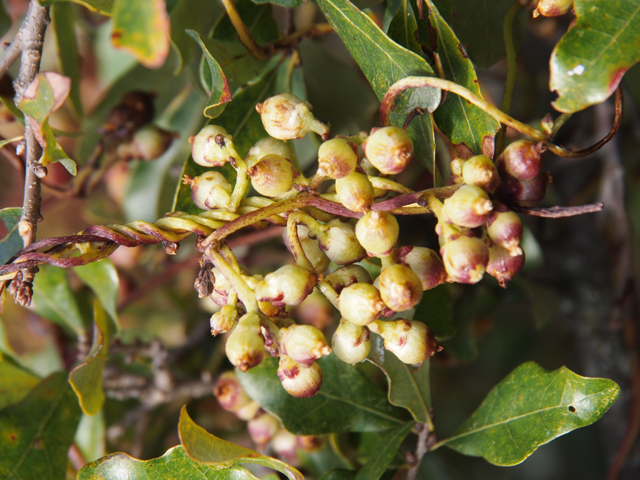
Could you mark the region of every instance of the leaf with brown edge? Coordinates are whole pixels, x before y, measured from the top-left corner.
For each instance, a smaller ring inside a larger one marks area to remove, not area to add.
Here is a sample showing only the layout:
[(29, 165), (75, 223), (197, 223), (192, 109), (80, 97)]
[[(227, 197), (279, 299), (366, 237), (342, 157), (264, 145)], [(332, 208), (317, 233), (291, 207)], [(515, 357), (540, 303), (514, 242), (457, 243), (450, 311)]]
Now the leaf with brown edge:
[(170, 51), (170, 24), (164, 0), (117, 1), (113, 14), (113, 30), (110, 38), (114, 47), (130, 52), (144, 67), (156, 69), (163, 65)]
[(230, 468), (245, 463), (255, 463), (281, 472), (291, 480), (304, 480), (302, 474), (296, 469), (277, 459), (265, 456), (253, 450), (239, 446), (214, 436), (201, 427), (194, 423), (187, 413), (186, 406), (183, 407), (180, 414), (179, 427), (179, 433), (182, 445), (190, 458), (202, 464), (222, 468)]

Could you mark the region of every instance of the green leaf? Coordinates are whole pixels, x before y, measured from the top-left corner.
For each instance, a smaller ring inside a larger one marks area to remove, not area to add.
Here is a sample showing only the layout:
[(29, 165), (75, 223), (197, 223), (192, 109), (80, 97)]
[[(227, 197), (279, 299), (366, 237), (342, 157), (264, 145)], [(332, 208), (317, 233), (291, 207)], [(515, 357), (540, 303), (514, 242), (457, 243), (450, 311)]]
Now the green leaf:
[(355, 480), (375, 480), (380, 479), (396, 454), (400, 446), (411, 430), (414, 424), (413, 422), (409, 422), (404, 425), (399, 426), (395, 428), (381, 432), (384, 435), (376, 448), (377, 456), (368, 461), (358, 473)]
[(5, 8), (4, 4), (0, 1), (0, 37), (4, 36), (8, 32), (12, 25), (12, 20)]
[(16, 207), (10, 208), (0, 209), (0, 220), (4, 223), (8, 233), (4, 238), (0, 239), (0, 265), (6, 263), (12, 256), (23, 248), (23, 242), (18, 231), (18, 224), (22, 215), (22, 208)]
[(111, 39), (113, 46), (129, 52), (144, 66), (155, 69), (160, 68), (165, 62), (170, 50), (170, 25), (164, 0), (137, 0), (133, 1), (118, 1), (113, 12), (113, 28)]
[(451, 294), (451, 290), (448, 285), (442, 285), (438, 287), (424, 292), (420, 301), (416, 308), (414, 319), (419, 320), (427, 324), (439, 341), (450, 339), (455, 333), (455, 329), (453, 323), (453, 300)]
[(98, 12), (105, 15), (111, 15), (113, 9), (113, 5), (116, 0), (50, 0), (42, 1), (44, 0), (39, 0), (39, 3), (44, 6), (49, 5), (54, 5), (64, 3), (68, 1), (71, 1), (87, 8), (90, 10)]
[(294, 8), (299, 6), (302, 4), (302, 0), (251, 0), (257, 4), (262, 4), (269, 3), (280, 6), (286, 8)]
[(36, 313), (61, 325), (69, 328), (79, 335), (84, 333), (85, 329), (85, 323), (68, 281), (66, 271), (62, 268), (43, 265), (34, 280), (32, 306)]
[(221, 469), (201, 464), (191, 459), (187, 454), (182, 446), (177, 446), (170, 449), (161, 457), (145, 461), (135, 459), (123, 453), (115, 453), (104, 457), (83, 467), (78, 474), (78, 480), (121, 480), (124, 474), (128, 478), (140, 480), (153, 480), (161, 478), (217, 480), (256, 480), (255, 476), (242, 467), (233, 467)]
[(80, 417), (80, 410), (72, 390), (68, 384), (66, 372), (60, 372), (45, 378), (22, 402), (7, 407), (0, 412), (0, 477), (10, 479), (28, 479), (57, 480), (65, 477), (67, 465), (67, 452), (72, 442)]
[(421, 55), (422, 51), (420, 44), (416, 38), (416, 33), (418, 28), (415, 16), (411, 5), (408, 0), (401, 0), (397, 10), (390, 23), (387, 33), (388, 36), (399, 44), (416, 54)]
[(393, 354), (384, 349), (383, 339), (378, 335), (372, 335), (371, 342), (371, 351), (369, 355), (369, 360), (376, 365), (385, 373), (388, 383), (388, 394), (389, 402), (397, 406), (403, 407), (409, 410), (415, 420), (420, 423), (426, 423), (430, 421), (429, 410), (431, 405), (429, 361), (425, 361), (419, 368), (412, 367), (402, 362)]
[(117, 306), (119, 283), (118, 273), (112, 261), (108, 259), (104, 259), (99, 261), (76, 267), (73, 270), (94, 292), (104, 308), (110, 316), (113, 322), (110, 328), (116, 332), (121, 329), (118, 323)]
[[(263, 46), (273, 42), (279, 38), (280, 34), (279, 28), (272, 15), (272, 8), (270, 4), (257, 5), (250, 0), (236, 0), (234, 3), (239, 15), (251, 33), (254, 39), (258, 45)], [(237, 41), (238, 37), (237, 32), (230, 20), (228, 15), (224, 14), (215, 25), (213, 33), (211, 37), (217, 40)]]
[(231, 443), (214, 436), (201, 427), (194, 423), (187, 413), (186, 406), (182, 407), (178, 429), (181, 441), (186, 452), (191, 458), (199, 463), (219, 467), (229, 467), (244, 463), (255, 463), (279, 471), (285, 475), (291, 480), (303, 480), (303, 476), (296, 469), (277, 459), (265, 456), (255, 451)]
[[(458, 149), (470, 150), (475, 155), (484, 153), (492, 159), (493, 155), (495, 134), (500, 128), (500, 124), (492, 117), (476, 106), (468, 103), (464, 98), (454, 94), (450, 94), (445, 101), (434, 113), (434, 120), (440, 129)], [(443, 70), (447, 79), (465, 87), (478, 96), (482, 98), (475, 70), (463, 47), (449, 26), (444, 20), (431, 0), (426, 0), (429, 11), (429, 16), (428, 20), (437, 37), (437, 53), (440, 58)]]
[(109, 345), (115, 330), (111, 321), (99, 301), (94, 300), (94, 337), (92, 349), (87, 360), (73, 369), (69, 376), (69, 382), (77, 396), (83, 412), (87, 415), (94, 415), (101, 411), (105, 398), (102, 386), (103, 371), (107, 361)]
[(582, 377), (563, 367), (549, 373), (533, 362), (527, 362), (514, 370), (491, 391), (481, 406), (460, 428), (455, 435), (439, 443), (466, 455), (481, 456), (491, 463), (503, 466), (520, 464), (539, 447), (562, 435), (595, 422), (606, 412), (619, 396), (621, 388), (610, 379)]
[(106, 454), (106, 429), (104, 412), (102, 411), (95, 415), (91, 416), (83, 414), (79, 423), (75, 436), (75, 443), (87, 462), (92, 462), (101, 458)]
[(27, 120), (31, 122), (38, 141), (44, 147), (40, 162), (44, 165), (55, 162), (61, 162), (72, 175), (76, 175), (76, 165), (67, 155), (57, 141), (48, 121), (50, 114), (62, 106), (71, 89), (71, 79), (54, 72), (42, 72), (30, 83), (17, 106), (21, 111), (27, 115)]
[(277, 376), (277, 360), (269, 358), (264, 360), (261, 364), (245, 373), (237, 371), (238, 377), (247, 394), (270, 413), (279, 418), (287, 430), (297, 435), (319, 435), (347, 431), (374, 431), (390, 429), (404, 423), (405, 419), (403, 411), (392, 406), (388, 402), (384, 393), (368, 378), (356, 368), (341, 361), (333, 354), (318, 361), (323, 371), (323, 383), (319, 392), (312, 398), (296, 398), (288, 394), (283, 388)]
[(7, 354), (0, 352), (0, 378), (3, 380), (0, 383), (0, 410), (8, 406), (19, 402), (37, 385), (40, 380), (38, 376), (21, 366)]
[[(507, 13), (514, 3), (514, 0), (454, 0), (453, 7), (452, 26), (465, 47), (467, 52), (471, 59), (478, 67), (486, 69), (498, 61), (506, 58), (506, 50), (503, 37), (503, 24)], [(521, 45), (524, 28), (529, 17), (527, 9), (521, 9), (513, 24), (513, 36), (516, 49)]]
[(550, 89), (556, 91), (559, 96), (553, 104), (556, 109), (563, 112), (576, 112), (594, 104), (602, 102), (612, 94), (618, 86), (625, 72), (640, 60), (640, 50), (637, 45), (640, 40), (640, 4), (634, 0), (575, 0), (574, 7), (577, 17), (576, 22), (560, 41), (552, 53), (550, 64), (551, 68)]
[(79, 117), (83, 118), (83, 110), (80, 92), (80, 57), (78, 51), (78, 46), (75, 34), (76, 8), (67, 2), (61, 2), (53, 5), (50, 11), (52, 22), (52, 26), (55, 33), (60, 70), (63, 74), (71, 79), (71, 86), (70, 97), (71, 103), (75, 112)]
[(231, 102), (231, 93), (227, 79), (222, 69), (218, 63), (213, 57), (197, 32), (193, 30), (187, 30), (187, 34), (193, 38), (198, 43), (202, 50), (209, 69), (210, 80), (209, 89), (209, 100), (203, 114), (209, 118), (215, 118), (221, 114), (225, 107), (227, 102)]
[[(275, 70), (267, 73), (255, 82), (238, 91), (221, 116), (216, 119), (216, 124), (223, 126), (233, 137), (235, 147), (240, 155), (245, 156), (251, 146), (259, 139), (267, 136), (259, 114), (255, 111), (255, 105), (265, 99), (272, 94), (272, 89), (276, 75)], [(193, 204), (190, 187), (180, 182), (177, 189), (173, 207), (173, 211), (181, 211), (196, 214), (201, 211)], [(197, 165), (189, 155), (184, 164), (181, 176), (188, 175), (192, 178), (212, 169)], [(213, 169), (222, 172), (233, 185), (235, 181), (235, 171), (230, 165), (226, 165), (220, 169)]]
[(354, 480), (355, 476), (356, 476), (356, 472), (348, 470), (342, 469), (333, 469), (323, 475), (319, 480)]

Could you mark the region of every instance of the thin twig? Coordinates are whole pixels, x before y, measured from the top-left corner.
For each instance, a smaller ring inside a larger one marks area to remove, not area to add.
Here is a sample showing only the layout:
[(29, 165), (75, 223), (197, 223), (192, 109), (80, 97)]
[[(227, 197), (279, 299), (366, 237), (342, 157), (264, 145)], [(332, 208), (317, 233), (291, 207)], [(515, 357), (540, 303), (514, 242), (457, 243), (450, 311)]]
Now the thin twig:
[(428, 439), (430, 431), (427, 424), (418, 424), (415, 426), (420, 428), (418, 435), (418, 442), (415, 454), (416, 458), (415, 464), (408, 472), (406, 478), (408, 480), (415, 480), (419, 472), (421, 461), (428, 449)]
[(258, 46), (246, 25), (245, 25), (236, 8), (232, 0), (222, 0), (223, 5), (229, 17), (229, 18), (237, 33), (240, 41), (247, 49), (252, 56), (257, 60), (263, 61), (268, 59), (266, 53)]
[(548, 208), (535, 208), (515, 207), (511, 207), (514, 211), (528, 215), (547, 218), (561, 218), (574, 216), (602, 211), (604, 207), (604, 203), (594, 203), (596, 204), (591, 204), (569, 207), (556, 206)]

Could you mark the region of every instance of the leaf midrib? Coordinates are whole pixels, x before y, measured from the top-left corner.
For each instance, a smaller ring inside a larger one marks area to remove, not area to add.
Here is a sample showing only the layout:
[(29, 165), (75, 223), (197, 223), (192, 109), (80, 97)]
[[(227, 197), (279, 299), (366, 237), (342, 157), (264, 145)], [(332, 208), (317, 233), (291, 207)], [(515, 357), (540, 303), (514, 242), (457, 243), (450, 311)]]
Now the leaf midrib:
[(373, 414), (389, 420), (395, 423), (400, 424), (406, 423), (397, 418), (372, 408), (345, 398), (336, 396), (325, 392), (321, 391), (317, 393), (329, 399), (341, 402), (358, 408), (359, 409), (367, 411)]

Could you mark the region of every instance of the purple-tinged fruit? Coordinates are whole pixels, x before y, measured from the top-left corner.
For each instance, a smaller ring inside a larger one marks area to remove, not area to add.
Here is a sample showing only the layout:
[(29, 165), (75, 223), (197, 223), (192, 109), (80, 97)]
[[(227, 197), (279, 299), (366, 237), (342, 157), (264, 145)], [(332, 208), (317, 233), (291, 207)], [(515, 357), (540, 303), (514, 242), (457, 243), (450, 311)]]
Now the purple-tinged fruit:
[(198, 164), (207, 167), (220, 167), (226, 164), (232, 158), (237, 157), (232, 138), (223, 127), (212, 125), (207, 125), (195, 136), (190, 138), (192, 158)]
[(341, 314), (345, 319), (357, 325), (368, 325), (381, 315), (386, 306), (382, 300), (380, 293), (376, 287), (367, 283), (356, 283), (342, 290), (339, 297), (339, 306)]
[(254, 312), (249, 312), (241, 317), (238, 323), (229, 336), (225, 346), (226, 354), (230, 362), (241, 371), (245, 372), (261, 363), (265, 356), (264, 341), (261, 332), (259, 316)]
[(281, 140), (300, 139), (304, 137), (308, 132), (314, 132), (320, 135), (323, 139), (327, 139), (329, 135), (329, 130), (328, 126), (317, 120), (313, 115), (308, 105), (297, 97), (288, 93), (283, 93), (269, 98), (263, 103), (257, 103), (256, 109), (260, 115), (264, 128), (271, 137)]
[(370, 326), (371, 331), (382, 336), (384, 340), (384, 348), (393, 353), (404, 363), (409, 364), (416, 364), (422, 362), (434, 354), (439, 348), (435, 337), (430, 329), (423, 322), (400, 319), (393, 321), (385, 321), (379, 320)]
[(507, 250), (498, 245), (492, 245), (489, 249), (489, 261), (486, 268), (487, 273), (497, 279), (500, 285), (504, 288), (522, 268), (524, 266), (525, 258), (524, 253), (513, 255)]
[(249, 150), (247, 154), (247, 163), (252, 159), (256, 159), (250, 163), (255, 163), (263, 157), (270, 154), (275, 154), (287, 159), (291, 159), (292, 157), (291, 151), (286, 142), (270, 137), (266, 137), (257, 141)]
[(413, 143), (410, 136), (401, 128), (393, 126), (389, 126), (374, 130), (367, 140), (364, 147), (365, 155), (372, 165), (382, 173), (391, 175), (399, 173), (405, 168), (413, 156), (414, 148)]
[(248, 432), (253, 442), (257, 444), (258, 448), (261, 449), (268, 443), (281, 428), (279, 421), (274, 417), (268, 413), (261, 411), (253, 418), (248, 422), (247, 427)]
[(442, 246), (440, 251), (446, 271), (450, 280), (455, 282), (467, 284), (475, 284), (481, 280), (486, 268), (489, 258), (489, 253), (486, 244), (481, 240), (475, 237), (461, 236), (453, 240), (449, 241)]
[(374, 194), (374, 189), (367, 175), (354, 171), (348, 175), (338, 179), (335, 182), (336, 192), (339, 200), (346, 208), (354, 212), (365, 213), (369, 211), (373, 202)]
[(274, 272), (267, 274), (263, 281), (259, 282), (255, 289), (257, 300), (272, 302), (275, 306), (294, 305), (300, 304), (309, 294), (315, 286), (317, 282), (317, 275), (301, 267), (293, 265), (285, 265)]
[(235, 371), (231, 370), (220, 375), (215, 384), (213, 390), (214, 395), (223, 409), (231, 412), (235, 412), (249, 405), (253, 402), (238, 381)]
[(397, 243), (399, 232), (399, 228), (397, 220), (392, 214), (382, 211), (370, 211), (357, 221), (355, 230), (356, 236), (361, 245), (370, 255), (380, 256), (388, 255)]
[(488, 235), (496, 244), (509, 251), (512, 256), (521, 255), (523, 250), (519, 246), (522, 238), (523, 228), (520, 217), (514, 212), (505, 208), (501, 211), (494, 211), (489, 217), (486, 223), (486, 230)]
[(423, 291), (429, 290), (445, 282), (447, 275), (442, 261), (434, 250), (422, 247), (404, 246), (399, 249), (397, 261), (402, 264), (407, 265), (417, 276), (420, 280)]
[(356, 325), (342, 318), (340, 323), (332, 337), (332, 345), (334, 354), (341, 360), (346, 363), (353, 364), (360, 363), (366, 359), (371, 349), (370, 333), (367, 327)]
[(444, 212), (451, 222), (461, 227), (474, 228), (483, 225), (488, 217), (493, 208), (492, 202), (490, 201), (486, 192), (480, 187), (469, 185), (463, 185), (450, 197), (444, 201)]
[(306, 368), (296, 362), (286, 355), (281, 355), (277, 372), (282, 384), (283, 388), (291, 395), (298, 398), (308, 398), (317, 394), (321, 387), (322, 383), (322, 371), (320, 366), (314, 362), (310, 367)]
[(464, 183), (482, 188), (485, 192), (493, 193), (498, 185), (500, 179), (497, 168), (491, 159), (483, 155), (478, 155), (470, 158), (465, 162), (462, 168), (462, 175)]
[(531, 180), (539, 174), (542, 168), (542, 153), (547, 150), (543, 142), (533, 142), (529, 140), (519, 140), (508, 145), (505, 150), (499, 157), (497, 161), (498, 165), (507, 173), (520, 181)]
[(291, 162), (287, 159), (276, 154), (269, 154), (264, 156), (255, 164), (247, 169), (247, 174), (251, 179), (251, 183), (254, 189), (261, 195), (269, 197), (277, 196), (291, 189), (295, 172)]
[(341, 293), (343, 289), (357, 283), (372, 284), (372, 279), (366, 269), (359, 265), (351, 265), (339, 268), (330, 274), (326, 276), (324, 280), (339, 294)]
[(384, 268), (378, 278), (379, 284), (380, 295), (384, 303), (392, 310), (397, 312), (411, 309), (418, 304), (422, 296), (422, 285), (420, 280), (410, 267), (400, 264), (394, 264)]
[(215, 336), (231, 331), (238, 317), (238, 310), (233, 306), (229, 305), (225, 305), (217, 312), (212, 315), (210, 319), (211, 334)]
[(318, 359), (331, 353), (331, 349), (326, 342), (324, 335), (320, 330), (310, 325), (293, 325), (280, 331), (280, 353), (289, 356), (291, 359), (305, 367), (309, 367)]
[(357, 148), (345, 139), (341, 138), (334, 138), (321, 144), (318, 150), (318, 175), (325, 176), (334, 179), (339, 179), (347, 176), (354, 172), (358, 161), (358, 156), (353, 147)]
[(190, 185), (192, 196), (192, 200), (197, 207), (205, 210), (209, 210), (227, 208), (231, 200), (232, 186), (221, 173), (214, 171), (209, 171), (192, 179), (189, 176), (185, 175), (182, 183)]
[(496, 193), (497, 197), (503, 202), (508, 205), (513, 205), (523, 207), (536, 207), (545, 197), (547, 186), (550, 181), (550, 175), (546, 172), (542, 172), (532, 180), (522, 181), (517, 179), (509, 175), (503, 175), (499, 186)]
[(572, 8), (573, 4), (573, 0), (540, 0), (536, 8), (533, 13), (534, 18), (540, 15), (548, 17), (560, 16), (565, 14)]
[(322, 249), (330, 260), (339, 265), (349, 265), (359, 261), (366, 257), (366, 252), (357, 239), (354, 227), (350, 224), (334, 218), (316, 232), (319, 247)]

